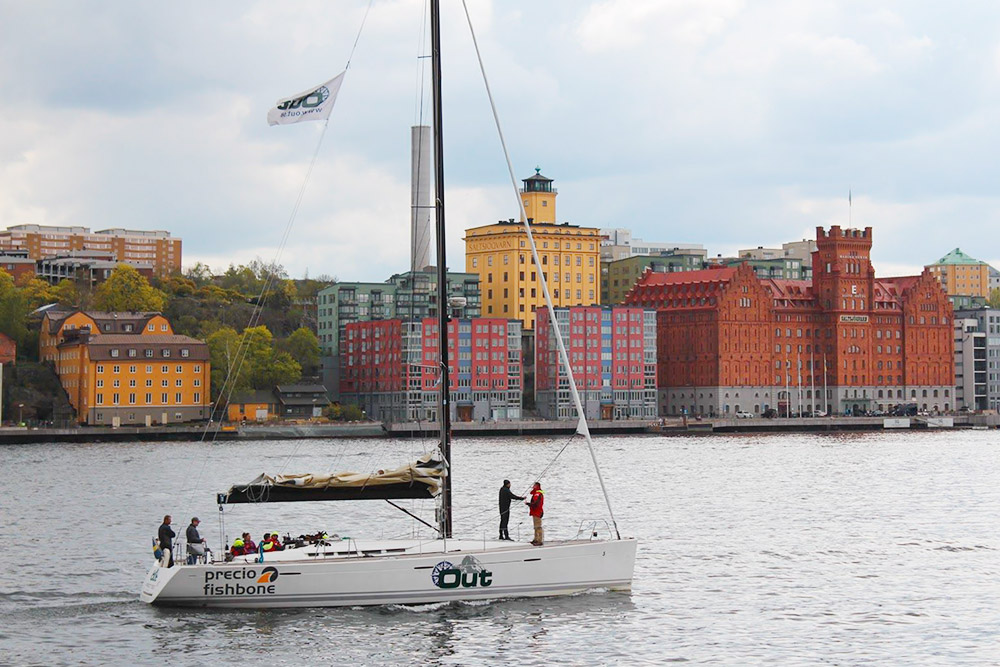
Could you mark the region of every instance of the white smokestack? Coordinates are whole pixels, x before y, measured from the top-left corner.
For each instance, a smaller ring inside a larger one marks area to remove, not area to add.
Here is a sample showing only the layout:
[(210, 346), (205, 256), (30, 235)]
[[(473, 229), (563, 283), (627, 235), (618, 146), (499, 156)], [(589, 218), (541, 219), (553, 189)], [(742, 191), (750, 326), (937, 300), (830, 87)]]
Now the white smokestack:
[(412, 126), (411, 132), (411, 269), (418, 271), (432, 265), (430, 253), (431, 245), (431, 213), (433, 209), (431, 203), (431, 128), (427, 126)]

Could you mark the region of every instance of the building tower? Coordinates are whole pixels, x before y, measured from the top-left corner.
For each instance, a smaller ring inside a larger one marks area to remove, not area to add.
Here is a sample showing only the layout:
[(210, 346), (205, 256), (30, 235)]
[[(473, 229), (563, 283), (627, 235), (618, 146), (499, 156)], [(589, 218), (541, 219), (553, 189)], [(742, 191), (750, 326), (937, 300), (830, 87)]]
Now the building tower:
[(536, 173), (527, 179), (523, 179), (523, 187), (521, 191), (522, 200), (527, 217), (534, 224), (555, 224), (557, 220), (556, 215), (555, 201), (558, 191), (552, 187), (553, 180), (540, 174), (540, 168), (536, 166)]
[(829, 385), (850, 388), (855, 395), (860, 388), (861, 394), (849, 397), (863, 402), (872, 398), (868, 393), (874, 386), (873, 343), (871, 314), (874, 309), (874, 272), (870, 259), (872, 243), (872, 228), (858, 229), (844, 229), (834, 224), (827, 233), (823, 227), (817, 227), (817, 249), (813, 254), (813, 284), (820, 308), (826, 315), (826, 325), (830, 336), (823, 348)]

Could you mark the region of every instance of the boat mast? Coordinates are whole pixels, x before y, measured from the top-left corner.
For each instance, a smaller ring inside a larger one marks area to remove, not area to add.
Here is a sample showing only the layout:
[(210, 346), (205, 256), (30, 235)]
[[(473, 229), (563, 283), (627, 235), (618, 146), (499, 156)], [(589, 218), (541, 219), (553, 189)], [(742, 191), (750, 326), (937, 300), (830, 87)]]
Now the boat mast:
[(438, 309), (440, 382), (439, 403), (440, 438), (442, 456), (447, 467), (442, 486), (442, 510), (440, 521), (441, 536), (446, 539), (452, 537), (452, 525), (451, 506), (452, 501), (450, 427), (448, 336), (449, 311), (446, 261), (442, 113), (439, 0), (430, 0), (433, 97), (433, 121), (435, 188), (436, 232), (437, 293)]

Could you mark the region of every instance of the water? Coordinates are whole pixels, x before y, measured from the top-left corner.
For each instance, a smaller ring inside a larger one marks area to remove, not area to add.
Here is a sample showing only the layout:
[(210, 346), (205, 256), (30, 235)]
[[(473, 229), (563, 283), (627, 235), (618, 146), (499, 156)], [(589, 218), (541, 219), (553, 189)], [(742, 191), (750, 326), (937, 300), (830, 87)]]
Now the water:
[[(966, 431), (868, 434), (598, 438), (596, 445), (623, 532), (641, 539), (632, 594), (591, 593), (567, 598), (406, 607), (224, 612), (150, 608), (136, 599), (150, 556), (149, 543), (164, 513), (171, 513), (181, 531), (196, 513), (212, 546), (218, 550), (218, 519), (213, 494), (263, 471), (368, 470), (393, 465), (422, 452), (426, 442), (381, 440), (230, 443), (164, 443), (0, 446), (0, 464), (5, 473), (0, 508), (0, 662), (14, 664), (128, 664), (167, 660), (176, 665), (266, 660), (278, 664), (634, 664), (682, 661), (730, 664), (997, 664), (1000, 660), (1000, 538), (1000, 433)], [(567, 442), (567, 438), (461, 440), (455, 446), (457, 533), (493, 536), (496, 490), (506, 476), (522, 491)], [(409, 535), (415, 522), (380, 502), (236, 506), (227, 510), (226, 532), (311, 532), (322, 529), (353, 535)], [(607, 516), (585, 447), (577, 439), (563, 452), (544, 478), (547, 536), (572, 537), (582, 519)], [(511, 529), (529, 540), (530, 523), (517, 511)], [(418, 501), (407, 506), (430, 518), (432, 504)]]

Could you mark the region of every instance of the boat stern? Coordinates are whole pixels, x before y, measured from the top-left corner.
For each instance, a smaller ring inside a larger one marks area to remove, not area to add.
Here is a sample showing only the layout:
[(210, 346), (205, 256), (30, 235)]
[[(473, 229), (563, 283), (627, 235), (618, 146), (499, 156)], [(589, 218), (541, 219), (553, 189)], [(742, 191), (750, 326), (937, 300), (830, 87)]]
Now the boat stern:
[(179, 571), (180, 567), (168, 568), (163, 568), (157, 560), (148, 571), (143, 582), (139, 599), (143, 602), (150, 604), (155, 604), (158, 597), (172, 577)]

